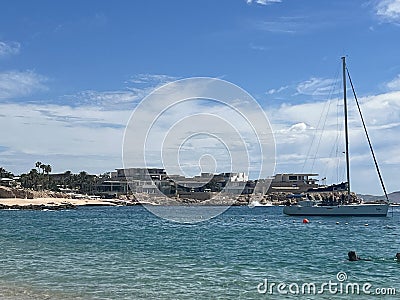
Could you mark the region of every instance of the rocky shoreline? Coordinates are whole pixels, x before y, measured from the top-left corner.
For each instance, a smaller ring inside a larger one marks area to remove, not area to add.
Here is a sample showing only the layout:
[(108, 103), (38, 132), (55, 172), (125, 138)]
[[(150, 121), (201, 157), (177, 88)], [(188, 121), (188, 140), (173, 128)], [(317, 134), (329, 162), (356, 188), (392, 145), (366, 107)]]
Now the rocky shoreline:
[(60, 210), (71, 209), (75, 209), (77, 206), (70, 203), (66, 203), (68, 204), (52, 205), (39, 204), (35, 205), (34, 204), (20, 205), (16, 205), (18, 204), (10, 205), (0, 204), (0, 210)]
[(104, 201), (101, 199), (96, 200), (90, 199), (82, 199), (58, 198), (56, 202), (54, 199), (48, 198), (25, 199), (17, 198), (8, 198), (6, 199), (0, 199), (0, 210), (57, 210), (76, 209), (80, 207), (89, 206), (129, 206), (141, 204), (136, 202), (122, 201), (117, 199)]
[[(210, 199), (202, 200), (187, 198), (156, 196), (148, 194), (122, 195), (117, 199), (103, 199), (96, 197), (84, 195), (80, 195), (76, 198), (73, 198), (69, 195), (57, 192), (45, 191), (33, 191), (25, 189), (16, 189), (5, 187), (0, 187), (0, 210), (57, 210), (74, 209), (84, 206), (122, 206), (145, 205), (185, 206), (237, 206), (280, 205), (297, 202), (300, 198), (290, 198), (290, 193), (281, 192), (264, 195), (242, 195), (229, 197), (228, 195), (215, 193)], [(326, 200), (340, 198), (344, 192), (319, 192), (317, 193), (310, 193), (306, 195), (308, 199), (315, 200)], [(22, 197), (27, 195), (31, 197)], [(352, 197), (356, 197), (353, 193)]]
[[(212, 195), (210, 199), (202, 200), (190, 198), (169, 197), (161, 196), (155, 196), (147, 194), (138, 194), (135, 196), (131, 196), (127, 198), (138, 204), (157, 205), (182, 206), (189, 206), (193, 205), (198, 206), (244, 206), (251, 205), (255, 203), (258, 205), (276, 205), (274, 206), (284, 205), (288, 203), (294, 203), (301, 199), (301, 197), (292, 197), (293, 193), (283, 192), (275, 192), (264, 195), (233, 195), (230, 197), (226, 195), (216, 193)], [(311, 200), (320, 201), (333, 201), (341, 198), (347, 192), (315, 192), (311, 193), (308, 193), (303, 196)], [(351, 198), (356, 200), (356, 195), (352, 192)]]

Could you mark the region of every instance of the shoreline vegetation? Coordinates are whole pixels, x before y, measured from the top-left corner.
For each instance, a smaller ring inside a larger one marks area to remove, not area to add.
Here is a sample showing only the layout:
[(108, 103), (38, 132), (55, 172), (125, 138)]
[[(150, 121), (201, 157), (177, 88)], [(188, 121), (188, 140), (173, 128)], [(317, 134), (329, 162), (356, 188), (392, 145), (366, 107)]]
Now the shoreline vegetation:
[[(104, 206), (133, 205), (138, 204), (128, 198), (108, 199), (101, 199), (100, 197), (90, 196), (91, 189), (99, 180), (103, 179), (106, 175), (91, 175), (84, 171), (74, 175), (70, 170), (64, 173), (67, 180), (63, 179), (62, 181), (56, 180), (51, 176), (52, 166), (38, 161), (33, 169), (26, 173), (17, 176), (0, 166), (0, 209), (42, 210), (50, 210), (73, 209), (82, 206)], [(65, 192), (69, 189), (69, 193)]]
[[(0, 209), (58, 210), (63, 209), (71, 209), (83, 206), (121, 206), (144, 205), (191, 206), (242, 206), (283, 205), (295, 202), (300, 199), (291, 199), (292, 192), (270, 192), (264, 195), (260, 194), (229, 194), (218, 191), (208, 192), (209, 198), (203, 199), (187, 198), (181, 195), (170, 195), (141, 193), (132, 192), (111, 197), (100, 196), (93, 193), (95, 185), (109, 179), (106, 173), (101, 175), (91, 175), (84, 171), (77, 174), (67, 171), (60, 176), (51, 174), (52, 169), (51, 165), (36, 162), (35, 167), (25, 174), (17, 177), (0, 166)], [(346, 192), (340, 191), (333, 192), (318, 192), (306, 193), (306, 197), (311, 200), (322, 201), (333, 201), (341, 197)], [(351, 198), (356, 198), (354, 193)]]

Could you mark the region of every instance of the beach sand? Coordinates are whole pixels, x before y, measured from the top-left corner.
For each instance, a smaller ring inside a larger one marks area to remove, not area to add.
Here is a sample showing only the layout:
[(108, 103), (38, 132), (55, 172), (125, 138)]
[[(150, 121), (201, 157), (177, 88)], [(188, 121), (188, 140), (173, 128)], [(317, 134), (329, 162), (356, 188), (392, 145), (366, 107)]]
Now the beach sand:
[(60, 198), (36, 198), (32, 199), (12, 198), (0, 198), (0, 204), (8, 206), (19, 205), (17, 206), (40, 205), (53, 206), (64, 205), (68, 203), (76, 206), (95, 205), (104, 205), (113, 206), (118, 205), (112, 201), (108, 201), (104, 199), (82, 199)]

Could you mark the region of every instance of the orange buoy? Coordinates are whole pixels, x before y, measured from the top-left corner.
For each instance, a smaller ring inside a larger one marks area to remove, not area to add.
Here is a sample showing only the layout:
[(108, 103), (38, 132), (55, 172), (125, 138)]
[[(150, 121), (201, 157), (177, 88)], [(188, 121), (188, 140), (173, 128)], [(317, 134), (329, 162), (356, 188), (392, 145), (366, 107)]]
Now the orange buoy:
[(308, 224), (309, 222), (309, 220), (305, 218), (305, 220), (304, 218), (302, 222), (304, 223), (302, 224)]

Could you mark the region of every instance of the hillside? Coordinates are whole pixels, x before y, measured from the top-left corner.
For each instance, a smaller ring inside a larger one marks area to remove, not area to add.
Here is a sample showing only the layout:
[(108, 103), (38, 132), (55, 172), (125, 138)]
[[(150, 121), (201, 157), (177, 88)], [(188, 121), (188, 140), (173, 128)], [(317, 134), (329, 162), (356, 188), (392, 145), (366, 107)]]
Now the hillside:
[[(380, 200), (380, 199), (384, 199), (384, 195), (380, 196), (369, 195), (357, 194), (362, 198), (363, 198), (365, 202)], [(398, 203), (400, 203), (400, 191), (396, 191), (396, 192), (389, 193), (388, 196), (391, 202)]]

